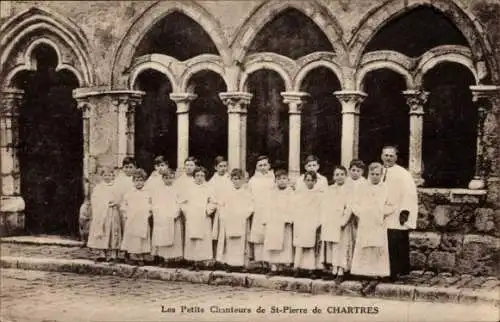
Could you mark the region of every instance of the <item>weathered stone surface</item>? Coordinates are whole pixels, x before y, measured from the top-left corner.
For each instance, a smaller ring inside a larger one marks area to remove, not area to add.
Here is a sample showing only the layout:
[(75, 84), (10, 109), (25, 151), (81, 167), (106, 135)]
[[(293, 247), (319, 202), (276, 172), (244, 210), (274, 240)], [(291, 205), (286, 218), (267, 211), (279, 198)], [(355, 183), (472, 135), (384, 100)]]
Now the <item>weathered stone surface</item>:
[(438, 272), (447, 271), (449, 272), (453, 270), (455, 266), (456, 260), (455, 254), (441, 251), (434, 251), (429, 255), (428, 262), (428, 267)]
[(433, 205), (429, 203), (421, 203), (423, 202), (419, 203), (417, 222), (417, 229), (420, 230), (425, 230), (429, 228), (431, 224), (432, 220), (432, 214), (431, 210)]
[(475, 275), (490, 275), (497, 276), (499, 273), (499, 239), (491, 236), (469, 235), (465, 235), (463, 246), (463, 251), (458, 254), (456, 271), (459, 273), (467, 273)]
[(462, 249), (463, 241), (464, 237), (462, 234), (454, 233), (444, 233), (441, 238), (441, 243), (439, 247), (440, 250), (446, 251), (452, 253), (456, 253), (461, 251)]
[(167, 281), (171, 281), (175, 280), (176, 273), (177, 275), (176, 269), (168, 268), (154, 267), (150, 266), (147, 266), (143, 267), (139, 267), (137, 271), (140, 272), (144, 272), (143, 277), (147, 279), (160, 280)]
[(458, 302), (459, 294), (459, 290), (452, 288), (446, 288), (422, 286), (415, 286), (415, 300), (418, 301), (444, 302)]
[(470, 232), (474, 230), (474, 215), (475, 205), (458, 205), (453, 207), (452, 216), (451, 214), (450, 220), (446, 226), (446, 231), (455, 232), (461, 232), (466, 233)]
[(452, 214), (452, 206), (446, 205), (437, 205), (433, 212), (434, 223), (436, 227), (445, 229), (443, 228), (450, 222)]
[(25, 214), (22, 212), (0, 212), (0, 236), (11, 236), (20, 234), (24, 231), (25, 225)]
[(359, 296), (361, 295), (361, 291), (363, 287), (362, 283), (358, 281), (343, 281), (339, 286), (338, 290), (340, 294), (338, 295), (344, 295)]
[(265, 288), (274, 289), (285, 290), (287, 286), (288, 281), (286, 280), (281, 279), (278, 277), (274, 278), (270, 278), (264, 275), (258, 274), (249, 274), (247, 275), (248, 287), (261, 287)]
[(242, 286), (246, 286), (247, 282), (246, 281), (246, 274), (238, 273), (229, 273), (222, 271), (214, 271), (211, 275), (210, 279), (209, 284), (214, 285), (221, 285)]
[(179, 269), (181, 270), (176, 270), (175, 281), (182, 281), (194, 283), (204, 283), (208, 284), (208, 283), (210, 279), (211, 272), (209, 271), (192, 271), (184, 269)]
[(410, 264), (412, 269), (424, 269), (428, 266), (426, 266), (427, 262), (427, 256), (423, 253), (419, 251), (411, 251), (410, 254)]
[(477, 303), (484, 304), (492, 304), (500, 307), (500, 289), (492, 290), (481, 290), (465, 289), (461, 289), (459, 295), (458, 299), (459, 303), (475, 304)]
[(385, 298), (403, 300), (413, 300), (415, 293), (415, 286), (409, 285), (398, 285), (392, 284), (380, 283), (376, 286), (374, 295), (378, 298)]
[(332, 281), (317, 280), (313, 280), (312, 283), (312, 288), (311, 290), (312, 294), (334, 294), (337, 292), (338, 286), (336, 282)]
[(494, 212), (494, 210), (490, 208), (477, 208), (475, 211), (475, 229), (479, 232), (490, 232), (495, 229)]
[(294, 291), (304, 293), (311, 293), (312, 291), (312, 281), (311, 279), (303, 278), (294, 278), (290, 277), (285, 279), (289, 280), (288, 281), (285, 290), (290, 291)]
[(436, 249), (439, 245), (441, 241), (441, 235), (437, 233), (431, 232), (417, 232), (415, 231), (410, 233), (410, 245), (411, 249), (419, 249), (423, 250), (432, 249)]

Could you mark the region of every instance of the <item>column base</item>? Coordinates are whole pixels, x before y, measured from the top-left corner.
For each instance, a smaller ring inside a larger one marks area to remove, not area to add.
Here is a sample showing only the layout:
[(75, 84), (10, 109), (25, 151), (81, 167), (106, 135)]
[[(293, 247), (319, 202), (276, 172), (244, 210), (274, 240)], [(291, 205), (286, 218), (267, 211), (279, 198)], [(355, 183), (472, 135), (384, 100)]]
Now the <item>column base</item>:
[(23, 234), (25, 229), (25, 213), (24, 215), (25, 204), (23, 198), (19, 196), (2, 196), (0, 203), (0, 237), (10, 236)]
[(473, 190), (477, 190), (484, 189), (486, 185), (485, 184), (485, 180), (482, 178), (478, 177), (474, 177), (470, 182), (468, 186), (469, 189)]

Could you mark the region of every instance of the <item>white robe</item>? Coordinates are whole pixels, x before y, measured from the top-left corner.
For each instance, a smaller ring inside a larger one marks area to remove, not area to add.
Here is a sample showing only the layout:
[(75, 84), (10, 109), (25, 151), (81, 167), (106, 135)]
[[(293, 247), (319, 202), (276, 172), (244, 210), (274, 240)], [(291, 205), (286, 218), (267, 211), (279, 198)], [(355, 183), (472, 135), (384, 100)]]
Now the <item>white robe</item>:
[[(90, 200), (92, 215), (87, 246), (91, 248), (102, 249), (119, 249), (122, 241), (122, 225), (118, 205), (121, 199), (116, 186), (114, 183), (108, 184), (104, 182), (101, 182), (94, 187)], [(115, 206), (110, 207), (108, 203), (113, 202)]]
[(125, 173), (121, 172), (116, 176), (115, 183), (116, 187), (119, 198), (119, 204), (120, 214), (122, 222), (122, 232), (123, 232), (125, 225), (125, 221), (122, 207), (123, 205), (123, 199), (126, 194), (131, 191), (134, 191), (135, 189), (132, 178), (131, 176), (127, 176)]
[(187, 185), (181, 197), (181, 208), (185, 218), (185, 259), (193, 261), (201, 261), (213, 259), (212, 237), (212, 220), (211, 216), (215, 210), (215, 194), (212, 188), (205, 183), (199, 185), (194, 183)]
[(177, 191), (172, 187), (164, 184), (151, 191), (152, 197), (153, 221), (152, 248), (152, 255), (157, 255), (167, 259), (174, 258), (179, 258), (183, 256), (182, 227), (182, 222), (180, 216), (180, 208)]
[[(212, 187), (214, 191), (216, 200), (220, 201), (221, 200), (225, 199), (225, 195), (231, 190), (234, 189), (230, 178), (228, 174), (221, 176), (216, 172), (209, 181), (208, 185)], [(219, 215), (219, 211), (216, 211), (215, 215), (214, 213), (212, 232), (212, 237), (214, 240), (218, 240), (220, 225)]]
[[(317, 174), (317, 181), (314, 187), (313, 186), (313, 190), (315, 190), (323, 192), (327, 190), (328, 188), (328, 179), (319, 173), (315, 173)], [(297, 181), (295, 186), (295, 190), (298, 191), (306, 190), (307, 188), (305, 184), (304, 179), (305, 174), (302, 174)]]
[(363, 201), (358, 209), (358, 214), (359, 220), (351, 271), (354, 275), (375, 276), (389, 276), (390, 272), (387, 231), (384, 222), (384, 217), (392, 212), (392, 208), (388, 204), (388, 191), (385, 183), (380, 183), (376, 185), (368, 184), (363, 190)]
[(265, 220), (264, 251), (264, 261), (274, 264), (289, 264), (293, 262), (293, 258), (292, 235), (293, 207), (292, 203), (293, 199), (293, 190), (289, 188), (282, 190), (275, 188), (270, 195), (270, 201), (267, 209), (268, 213)]
[(163, 181), (162, 176), (158, 171), (154, 170), (149, 177), (146, 182), (144, 188), (148, 190), (153, 191), (165, 185)]
[(124, 235), (121, 248), (123, 250), (133, 254), (143, 254), (151, 252), (151, 230), (149, 225), (148, 218), (151, 214), (152, 208), (152, 200), (149, 192), (143, 188), (142, 190), (135, 189), (124, 195), (122, 206), (125, 222)]
[(263, 261), (264, 226), (265, 218), (269, 201), (270, 193), (274, 187), (274, 175), (270, 170), (265, 176), (259, 172), (256, 172), (249, 181), (249, 188), (251, 189), (255, 206), (251, 228), (249, 242), (253, 243), (254, 261)]
[[(386, 220), (387, 228), (404, 230), (409, 229), (416, 229), (418, 214), (418, 202), (417, 189), (414, 181), (410, 173), (404, 168), (398, 165), (395, 165), (384, 169), (385, 184), (387, 185), (389, 202), (394, 208), (394, 213)], [(399, 221), (399, 215), (402, 210), (409, 210), (409, 215), (408, 220), (402, 227)]]
[(249, 218), (254, 210), (254, 205), (252, 195), (249, 189), (243, 188), (237, 189), (226, 190), (222, 200), (218, 198), (220, 226), (216, 258), (218, 262), (225, 263), (232, 266), (246, 266), (248, 258), (247, 241), (248, 234)]
[[(322, 191), (314, 189), (310, 190), (309, 189), (294, 193), (293, 212), (293, 244), (296, 248), (294, 263), (297, 268), (310, 269), (316, 269), (319, 265), (319, 249), (317, 252), (317, 231), (320, 224), (320, 214)], [(301, 248), (301, 251), (297, 251), (297, 248)]]

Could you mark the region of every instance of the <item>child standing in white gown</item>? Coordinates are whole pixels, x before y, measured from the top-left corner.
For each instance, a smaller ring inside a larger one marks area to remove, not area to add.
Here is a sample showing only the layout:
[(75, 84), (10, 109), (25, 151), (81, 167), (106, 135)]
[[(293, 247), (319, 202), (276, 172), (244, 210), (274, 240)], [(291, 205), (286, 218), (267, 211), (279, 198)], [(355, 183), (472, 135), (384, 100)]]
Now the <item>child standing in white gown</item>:
[(225, 264), (228, 271), (232, 271), (236, 270), (243, 271), (244, 267), (248, 265), (247, 234), (247, 228), (249, 225), (249, 218), (254, 210), (254, 206), (251, 191), (246, 187), (244, 187), (244, 172), (240, 169), (233, 169), (231, 172), (231, 179), (233, 186), (230, 190), (225, 191), (223, 196), (219, 195), (221, 199), (217, 200), (219, 207), (217, 211), (220, 215), (219, 238), (217, 246), (217, 262)]
[(154, 170), (151, 174), (147, 180), (145, 184), (145, 189), (151, 190), (152, 191), (160, 187), (164, 186), (164, 182), (163, 181), (162, 176), (168, 169), (168, 164), (165, 160), (163, 156), (157, 156), (154, 160)]
[(151, 191), (152, 197), (153, 220), (152, 249), (152, 255), (158, 257), (157, 262), (167, 261), (167, 265), (179, 260), (183, 258), (182, 222), (180, 216), (180, 208), (177, 190), (172, 186), (175, 179), (175, 173), (172, 171), (165, 171), (162, 175), (163, 185)]

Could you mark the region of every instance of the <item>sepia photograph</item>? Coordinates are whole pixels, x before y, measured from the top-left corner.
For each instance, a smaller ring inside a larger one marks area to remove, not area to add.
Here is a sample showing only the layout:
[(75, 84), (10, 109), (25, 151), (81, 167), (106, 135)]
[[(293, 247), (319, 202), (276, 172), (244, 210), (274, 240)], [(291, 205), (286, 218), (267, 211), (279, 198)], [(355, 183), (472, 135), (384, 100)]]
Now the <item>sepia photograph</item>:
[(500, 0), (190, 0), (118, 1), (0, 1), (0, 322), (100, 322), (219, 321), (460, 322), (500, 322)]

